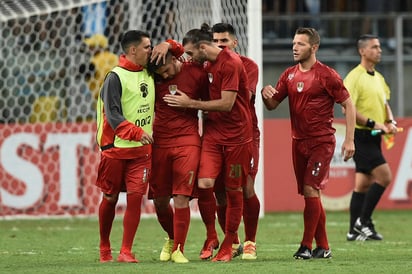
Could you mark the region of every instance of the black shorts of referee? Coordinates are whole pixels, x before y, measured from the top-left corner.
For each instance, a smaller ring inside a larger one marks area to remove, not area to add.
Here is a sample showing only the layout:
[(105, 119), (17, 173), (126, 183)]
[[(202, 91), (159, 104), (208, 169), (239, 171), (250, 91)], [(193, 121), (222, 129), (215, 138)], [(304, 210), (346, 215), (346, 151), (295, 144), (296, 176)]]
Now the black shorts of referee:
[(381, 145), (382, 135), (371, 136), (371, 130), (363, 129), (357, 129), (356, 127), (354, 137), (355, 149), (355, 153), (353, 158), (355, 162), (356, 172), (370, 175), (372, 170), (377, 167), (387, 162), (382, 153)]

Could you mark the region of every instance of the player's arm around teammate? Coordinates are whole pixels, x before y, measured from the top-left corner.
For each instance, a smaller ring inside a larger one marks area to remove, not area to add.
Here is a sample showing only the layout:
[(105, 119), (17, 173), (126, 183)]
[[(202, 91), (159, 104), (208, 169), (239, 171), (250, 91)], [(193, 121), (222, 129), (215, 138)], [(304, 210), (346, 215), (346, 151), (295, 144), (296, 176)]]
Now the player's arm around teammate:
[(212, 261), (230, 261), (232, 257), (232, 244), (237, 234), (237, 230), (241, 219), (243, 203), (242, 186), (246, 185), (249, 170), (251, 157), (252, 127), (249, 106), (249, 91), (247, 87), (247, 76), (240, 58), (237, 54), (228, 49), (221, 49), (213, 43), (213, 36), (210, 27), (205, 24), (199, 29), (194, 29), (186, 33), (183, 42), (186, 54), (194, 61), (205, 65), (209, 81), (209, 100), (199, 101), (191, 99), (182, 92), (178, 90), (176, 95), (167, 95), (163, 97), (169, 106), (184, 108), (193, 108), (208, 111), (208, 117), (205, 123), (199, 172), (198, 176), (199, 194), (198, 204), (202, 219), (205, 223), (207, 232), (207, 238), (201, 251), (200, 258), (205, 259), (211, 258), (214, 250), (219, 246), (215, 225), (216, 202), (213, 193), (213, 187), (218, 176), (223, 171), (226, 194), (228, 198), (227, 214), (225, 229), (225, 238), (217, 254)]

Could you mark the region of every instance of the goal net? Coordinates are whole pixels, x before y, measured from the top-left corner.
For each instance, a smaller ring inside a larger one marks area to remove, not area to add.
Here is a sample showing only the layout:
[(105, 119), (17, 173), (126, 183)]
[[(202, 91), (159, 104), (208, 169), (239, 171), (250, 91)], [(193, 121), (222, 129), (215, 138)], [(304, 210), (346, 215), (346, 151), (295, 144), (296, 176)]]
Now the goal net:
[[(7, 217), (23, 215), (95, 215), (102, 195), (94, 185), (99, 157), (99, 153), (95, 143), (95, 95), (105, 74), (104, 68), (113, 66), (117, 60), (112, 56), (120, 54), (119, 38), (123, 31), (131, 29), (140, 29), (151, 33), (153, 46), (169, 37), (181, 41), (188, 29), (199, 28), (202, 23), (229, 22), (236, 28), (240, 46), (237, 52), (248, 55), (248, 0), (113, 0), (109, 1), (89, 0), (0, 0), (0, 50), (2, 55), (0, 62), (0, 216)], [(152, 202), (145, 200), (142, 206), (144, 213), (154, 213)], [(118, 209), (124, 211), (124, 196)], [(105, 58), (96, 58), (105, 51)]]

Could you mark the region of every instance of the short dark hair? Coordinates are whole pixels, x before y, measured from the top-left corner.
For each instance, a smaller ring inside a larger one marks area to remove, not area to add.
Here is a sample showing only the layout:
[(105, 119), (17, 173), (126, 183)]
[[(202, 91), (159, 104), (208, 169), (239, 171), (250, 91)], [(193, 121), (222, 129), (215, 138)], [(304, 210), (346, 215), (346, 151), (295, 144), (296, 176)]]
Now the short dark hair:
[(129, 47), (133, 44), (140, 44), (142, 41), (143, 37), (146, 37), (150, 39), (150, 35), (146, 32), (138, 30), (131, 30), (124, 33), (121, 38), (121, 46), (124, 52), (127, 52)]
[(236, 36), (236, 33), (234, 28), (231, 24), (227, 23), (218, 23), (214, 25), (213, 24), (212, 31), (214, 33), (222, 33), (227, 32), (231, 35)]
[(312, 46), (313, 45), (315, 44), (320, 45), (320, 36), (317, 30), (313, 28), (304, 27), (300, 27), (296, 30), (295, 34), (304, 34), (308, 36), (309, 38), (309, 42)]
[(164, 63), (162, 59), (158, 64), (156, 64), (157, 60), (149, 61), (147, 65), (147, 69), (149, 72), (149, 73), (153, 74), (159, 69), (163, 66), (167, 64), (172, 57), (173, 56), (171, 52), (169, 51), (168, 51), (166, 56), (166, 60)]
[(365, 47), (367, 41), (375, 39), (379, 39), (377, 35), (369, 34), (365, 34), (361, 35), (358, 39), (357, 44), (357, 48), (359, 49)]
[(205, 23), (203, 23), (200, 29), (193, 29), (187, 32), (184, 37), (182, 41), (183, 46), (189, 43), (192, 43), (197, 46), (200, 42), (205, 42), (212, 43), (213, 39), (213, 34), (209, 25)]

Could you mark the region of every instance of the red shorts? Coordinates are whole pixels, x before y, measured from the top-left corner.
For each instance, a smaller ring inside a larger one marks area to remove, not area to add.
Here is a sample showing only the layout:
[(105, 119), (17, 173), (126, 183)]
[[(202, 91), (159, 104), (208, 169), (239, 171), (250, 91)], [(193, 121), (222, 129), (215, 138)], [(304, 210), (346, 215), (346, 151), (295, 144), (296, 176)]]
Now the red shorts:
[(238, 145), (221, 145), (212, 143), (204, 142), (202, 146), (198, 178), (208, 178), (217, 179), (220, 173), (222, 172), (222, 179), (226, 188), (238, 188), (247, 184), (247, 176), (250, 170), (251, 157), (251, 147), (250, 143)]
[(165, 148), (153, 147), (152, 158), (152, 162), (155, 167), (155, 171), (152, 175), (150, 181), (149, 198), (165, 197), (178, 194), (180, 195), (191, 196), (193, 191), (194, 186), (197, 182), (197, 177), (196, 177), (199, 165), (200, 151), (200, 146), (182, 146), (180, 147), (173, 147)]
[[(259, 138), (254, 140), (254, 141), (250, 143), (251, 151), (251, 155), (252, 155), (251, 159), (249, 173), (249, 177), (250, 175), (254, 182), (255, 178), (258, 171), (259, 159), (259, 148), (260, 142)], [(225, 190), (224, 177), (222, 172), (221, 172), (215, 181), (214, 190), (216, 192), (224, 192)]]
[(334, 153), (336, 141), (334, 135), (328, 135), (302, 140), (292, 140), (292, 155), (294, 168), (298, 189), (298, 193), (303, 195), (303, 187), (305, 184), (311, 186), (316, 189), (324, 189), (329, 177), (330, 163)]
[(151, 167), (151, 157), (150, 154), (144, 157), (133, 159), (115, 159), (106, 157), (101, 154), (101, 160), (99, 164), (97, 179), (95, 184), (100, 188), (103, 193), (108, 194), (117, 194), (122, 191), (127, 191), (128, 193), (135, 192), (144, 195), (147, 191), (147, 184), (149, 179)]

